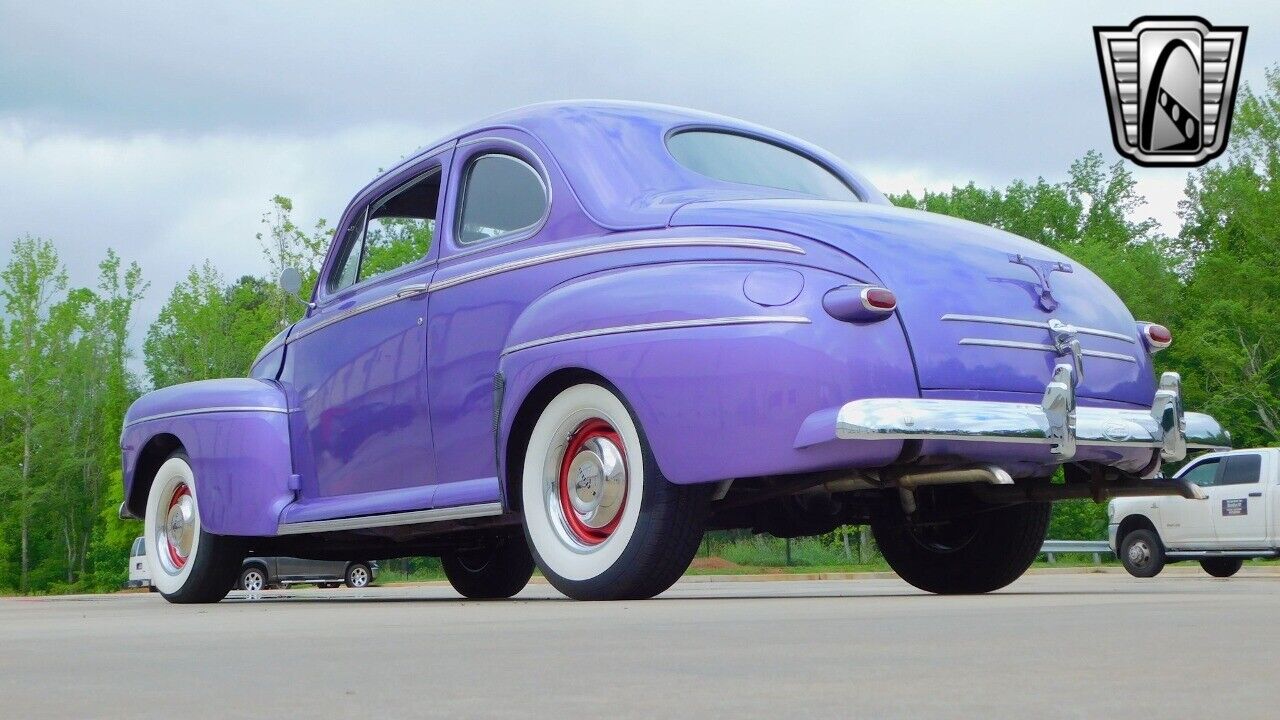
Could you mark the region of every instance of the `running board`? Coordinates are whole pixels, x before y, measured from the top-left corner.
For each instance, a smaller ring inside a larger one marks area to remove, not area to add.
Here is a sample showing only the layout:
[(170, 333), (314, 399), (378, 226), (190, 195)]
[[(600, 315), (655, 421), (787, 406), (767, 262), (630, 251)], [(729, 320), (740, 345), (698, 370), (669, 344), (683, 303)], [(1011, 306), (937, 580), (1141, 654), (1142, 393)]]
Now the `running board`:
[(277, 535), (288, 535), (407, 525), (487, 517), (499, 515), (503, 512), (501, 503), (494, 502), (451, 507), (383, 514), (290, 523), (281, 523), (277, 530)]
[(1201, 559), (1219, 557), (1244, 558), (1277, 558), (1277, 550), (1232, 550), (1210, 551), (1169, 551), (1165, 552), (1166, 557), (1170, 559)]

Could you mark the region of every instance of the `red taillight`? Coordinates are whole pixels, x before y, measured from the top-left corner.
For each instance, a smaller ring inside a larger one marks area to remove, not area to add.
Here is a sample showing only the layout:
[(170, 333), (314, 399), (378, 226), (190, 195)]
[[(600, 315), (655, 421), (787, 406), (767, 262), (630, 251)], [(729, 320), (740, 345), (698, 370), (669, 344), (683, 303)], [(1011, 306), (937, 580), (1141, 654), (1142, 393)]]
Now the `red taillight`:
[(865, 288), (861, 291), (861, 299), (864, 306), (868, 311), (888, 313), (896, 309), (896, 297), (893, 292), (885, 288), (872, 286)]
[(1140, 323), (1141, 334), (1149, 350), (1153, 353), (1171, 346), (1172, 336), (1168, 328), (1162, 325), (1154, 323)]
[(891, 317), (897, 305), (896, 296), (889, 290), (880, 286), (857, 285), (844, 285), (828, 291), (823, 298), (823, 306), (831, 316), (842, 321), (858, 323), (876, 322)]

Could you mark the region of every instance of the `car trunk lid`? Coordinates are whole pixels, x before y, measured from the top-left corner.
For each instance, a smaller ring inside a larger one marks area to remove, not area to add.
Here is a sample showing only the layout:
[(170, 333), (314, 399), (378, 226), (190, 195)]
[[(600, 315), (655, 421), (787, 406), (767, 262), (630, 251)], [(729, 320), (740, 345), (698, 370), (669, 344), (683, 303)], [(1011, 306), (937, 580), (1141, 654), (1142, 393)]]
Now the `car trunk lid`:
[(1070, 353), (1060, 354), (1049, 323), (1059, 323), (1080, 342), (1083, 376), (1077, 390), (1079, 396), (1139, 404), (1150, 403), (1154, 389), (1150, 363), (1130, 312), (1108, 286), (1088, 269), (1046, 246), (986, 226), (929, 213), (861, 203), (808, 200), (749, 200), (691, 203), (674, 212), (672, 226), (744, 226), (770, 228), (809, 237), (838, 248), (870, 268), (898, 297), (899, 314), (908, 336), (922, 389), (1042, 393), (1056, 363), (1071, 361)]

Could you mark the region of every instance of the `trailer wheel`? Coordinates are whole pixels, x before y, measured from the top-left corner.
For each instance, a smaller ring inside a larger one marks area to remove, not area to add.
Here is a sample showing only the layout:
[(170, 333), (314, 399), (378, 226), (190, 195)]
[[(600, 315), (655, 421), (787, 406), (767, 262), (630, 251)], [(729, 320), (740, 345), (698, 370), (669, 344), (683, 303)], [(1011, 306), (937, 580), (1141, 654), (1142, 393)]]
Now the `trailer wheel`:
[(1221, 557), (1216, 558), (1205, 558), (1200, 561), (1200, 565), (1209, 575), (1219, 578), (1227, 578), (1236, 574), (1241, 568), (1243, 564), (1243, 558)]
[(871, 525), (875, 539), (888, 563), (903, 580), (925, 591), (941, 594), (969, 594), (990, 592), (1006, 586), (1019, 578), (1033, 562), (1043, 544), (1050, 516), (1051, 504), (1036, 502), (997, 507), (962, 518), (936, 523), (919, 523), (907, 517), (896, 503), (872, 514)]

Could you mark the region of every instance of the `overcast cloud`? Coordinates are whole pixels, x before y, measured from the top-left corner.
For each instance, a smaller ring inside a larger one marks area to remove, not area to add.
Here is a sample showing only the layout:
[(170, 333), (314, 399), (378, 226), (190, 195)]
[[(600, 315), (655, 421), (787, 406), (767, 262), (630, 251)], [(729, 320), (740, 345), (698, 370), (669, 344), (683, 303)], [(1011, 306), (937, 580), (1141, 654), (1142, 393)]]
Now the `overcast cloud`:
[[(381, 168), (455, 127), (511, 107), (547, 100), (590, 97), (657, 101), (737, 116), (806, 138), (847, 159), (886, 191), (945, 187), (972, 179), (989, 186), (1022, 177), (1060, 180), (1071, 160), (1094, 148), (1114, 160), (1090, 26), (1128, 23), (1141, 14), (1200, 14), (1212, 23), (1250, 26), (1242, 78), (1258, 86), (1266, 66), (1279, 61), (1280, 7), (1261, 3), (947, 3), (927, 4), (626, 2), (393, 4), (246, 3), (227, 10), (186, 3), (128, 4), (128, 8), (0, 1), (0, 262), (13, 238), (28, 232), (56, 240), (77, 283), (88, 283), (107, 246), (141, 263), (152, 286), (134, 330), (140, 337), (185, 269), (209, 257), (229, 277), (263, 270), (254, 234), (269, 197), (278, 193), (294, 198), (299, 220), (338, 216), (350, 195)], [(1152, 214), (1173, 232), (1186, 173), (1174, 170), (1137, 171)]]

